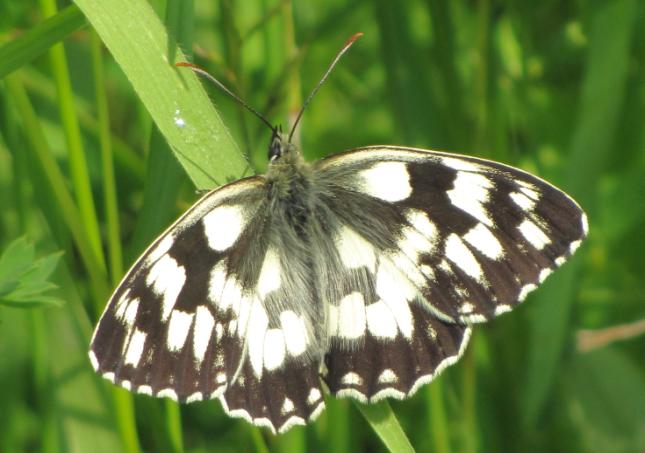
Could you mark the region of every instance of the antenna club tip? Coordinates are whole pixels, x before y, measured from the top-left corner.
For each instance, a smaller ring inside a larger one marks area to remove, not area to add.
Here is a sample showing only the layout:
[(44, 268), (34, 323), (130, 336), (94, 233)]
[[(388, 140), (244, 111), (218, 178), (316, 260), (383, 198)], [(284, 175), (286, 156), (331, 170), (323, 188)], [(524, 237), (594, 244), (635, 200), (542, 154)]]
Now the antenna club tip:
[(357, 32), (348, 39), (343, 47), (347, 47), (352, 44), (357, 40), (361, 38), (364, 34), (363, 32)]
[(174, 64), (177, 67), (187, 67), (193, 69), (202, 70), (204, 69), (195, 64), (188, 62), (179, 62)]

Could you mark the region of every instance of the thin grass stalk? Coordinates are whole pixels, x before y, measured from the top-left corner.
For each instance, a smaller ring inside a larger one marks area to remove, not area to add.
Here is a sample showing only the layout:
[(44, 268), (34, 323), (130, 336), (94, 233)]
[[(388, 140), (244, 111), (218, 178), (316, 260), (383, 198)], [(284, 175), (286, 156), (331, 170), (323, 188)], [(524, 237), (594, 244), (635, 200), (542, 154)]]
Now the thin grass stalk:
[[(71, 177), (74, 194), (79, 209), (81, 223), (78, 227), (82, 225), (85, 230), (94, 253), (100, 262), (105, 262), (101, 241), (99, 225), (93, 198), (89, 174), (87, 167), (87, 160), (81, 137), (79, 126), (74, 104), (74, 96), (71, 85), (69, 70), (64, 48), (62, 42), (51, 47), (49, 54), (52, 71), (57, 86), (60, 115), (67, 144)], [(57, 12), (56, 0), (40, 0), (41, 9), (46, 17), (54, 16)]]
[(91, 32), (90, 39), (97, 117), (98, 135), (101, 151), (103, 192), (105, 208), (108, 260), (109, 273), (112, 284), (117, 284), (123, 273), (123, 262), (119, 222), (118, 201), (114, 168), (114, 158), (111, 140), (108, 102), (106, 96), (103, 69), (102, 47), (100, 39), (95, 32)]
[(448, 427), (446, 421), (446, 410), (443, 396), (444, 392), (442, 379), (438, 378), (431, 382), (426, 391), (427, 397), (427, 404), (430, 413), (431, 441), (434, 453), (451, 453), (450, 440), (448, 434)]

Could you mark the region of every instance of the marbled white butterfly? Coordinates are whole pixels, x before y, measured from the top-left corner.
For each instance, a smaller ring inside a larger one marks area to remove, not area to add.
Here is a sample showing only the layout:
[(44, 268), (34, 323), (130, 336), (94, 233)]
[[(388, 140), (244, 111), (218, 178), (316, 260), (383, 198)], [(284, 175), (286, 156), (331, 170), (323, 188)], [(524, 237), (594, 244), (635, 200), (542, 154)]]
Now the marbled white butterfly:
[[(289, 137), (274, 128), (269, 151), (270, 164), (267, 174), (243, 179), (208, 193), (168, 229), (138, 259), (113, 294), (93, 336), (90, 357), (94, 369), (108, 380), (139, 393), (189, 402), (218, 397), (227, 413), (280, 433), (315, 418), (324, 408), (323, 393), (372, 403), (386, 397), (405, 398), (461, 357), (473, 326), (514, 308), (576, 250), (587, 233), (587, 218), (575, 201), (549, 183), (515, 168), (478, 158), (396, 146), (374, 146), (347, 151), (311, 164), (304, 161)], [(323, 78), (352, 43), (358, 34), (345, 45)]]

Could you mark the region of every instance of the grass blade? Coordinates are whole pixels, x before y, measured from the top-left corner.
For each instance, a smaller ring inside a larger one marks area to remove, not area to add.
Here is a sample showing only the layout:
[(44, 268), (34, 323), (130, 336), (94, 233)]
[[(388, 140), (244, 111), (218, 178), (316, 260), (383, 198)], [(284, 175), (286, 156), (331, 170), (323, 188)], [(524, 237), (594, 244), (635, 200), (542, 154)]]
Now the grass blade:
[[(68, 159), (74, 195), (76, 199), (81, 219), (82, 225), (85, 230), (94, 253), (101, 262), (105, 262), (96, 212), (89, 176), (86, 157), (74, 104), (74, 95), (72, 89), (68, 65), (63, 44), (59, 43), (51, 48), (49, 53), (52, 72), (56, 83), (58, 95), (57, 100), (68, 150)], [(41, 8), (45, 16), (52, 16), (56, 14), (56, 0), (40, 0)]]
[(84, 16), (76, 6), (72, 5), (66, 8), (55, 15), (50, 17), (37, 26), (15, 39), (0, 47), (0, 79), (19, 68), (27, 64), (48, 50), (51, 46), (60, 41), (73, 32), (84, 26), (86, 22)]
[(363, 404), (357, 403), (357, 407), (390, 452), (402, 453), (415, 451), (401, 427), (388, 402), (383, 401), (375, 404)]
[[(75, 0), (77, 4), (84, 13), (132, 84), (139, 97), (151, 115), (155, 123), (172, 148), (176, 156), (198, 189), (209, 189), (243, 175), (247, 168), (246, 162), (193, 73), (176, 68), (169, 61), (169, 42), (167, 32), (149, 4), (142, 0)], [(180, 50), (175, 48), (171, 60), (178, 62), (186, 60)]]

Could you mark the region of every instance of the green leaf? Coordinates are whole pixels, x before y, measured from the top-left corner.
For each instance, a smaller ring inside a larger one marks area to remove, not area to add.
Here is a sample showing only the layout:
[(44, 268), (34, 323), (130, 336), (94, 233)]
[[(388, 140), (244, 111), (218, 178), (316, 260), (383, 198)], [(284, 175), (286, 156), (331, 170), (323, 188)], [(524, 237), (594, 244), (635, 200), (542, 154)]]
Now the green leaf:
[(374, 404), (363, 404), (357, 403), (357, 406), (362, 414), (382, 441), (389, 451), (398, 453), (415, 451), (405, 434), (400, 425), (388, 402), (384, 401)]
[(186, 60), (178, 48), (171, 46), (172, 42), (161, 22), (149, 4), (142, 0), (76, 0), (76, 4), (84, 13), (132, 84), (134, 89), (173, 150), (176, 156), (198, 189), (210, 189), (244, 175), (248, 168), (246, 161), (219, 117), (197, 78), (191, 71), (175, 67), (174, 63)]
[(54, 270), (63, 252), (55, 253), (35, 260), (34, 246), (24, 238), (20, 238), (13, 241), (5, 250), (0, 258), (0, 304), (20, 308), (28, 308), (51, 305), (60, 305), (64, 302), (57, 297), (46, 294), (57, 287), (47, 280)]
[(18, 38), (0, 47), (0, 78), (27, 64), (45, 52), (54, 44), (62, 40), (68, 35), (82, 27), (85, 23), (85, 19), (80, 11), (76, 6), (72, 5), (44, 21)]

